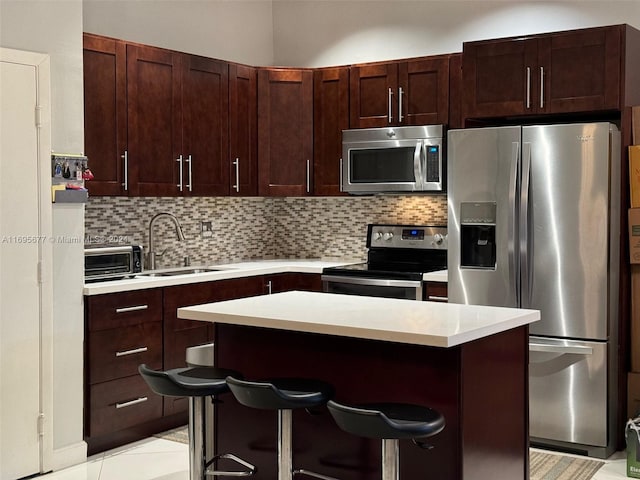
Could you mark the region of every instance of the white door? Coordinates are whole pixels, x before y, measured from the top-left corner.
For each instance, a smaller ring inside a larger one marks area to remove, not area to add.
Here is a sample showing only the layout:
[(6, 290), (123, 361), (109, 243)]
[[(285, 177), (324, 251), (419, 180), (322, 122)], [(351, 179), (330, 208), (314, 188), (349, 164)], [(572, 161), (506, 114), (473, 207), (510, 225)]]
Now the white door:
[[(50, 138), (47, 105), (42, 105), (43, 93), (48, 98), (48, 56), (0, 49), (0, 479), (11, 480), (41, 472), (46, 468), (47, 458), (44, 448), (50, 440), (45, 439), (49, 421), (45, 414), (50, 407), (50, 370), (47, 365), (50, 361), (51, 325), (50, 284), (47, 280), (51, 247), (51, 205), (47, 181), (49, 169)], [(42, 85), (43, 69), (47, 70), (46, 84)]]

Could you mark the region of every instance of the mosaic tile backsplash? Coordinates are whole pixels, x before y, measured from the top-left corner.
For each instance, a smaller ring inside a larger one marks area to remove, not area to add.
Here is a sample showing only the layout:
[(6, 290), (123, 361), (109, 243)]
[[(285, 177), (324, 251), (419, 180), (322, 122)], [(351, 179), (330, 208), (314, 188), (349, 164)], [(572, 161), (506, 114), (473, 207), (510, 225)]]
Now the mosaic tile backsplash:
[[(154, 243), (158, 253), (165, 252), (157, 261), (157, 268), (183, 265), (185, 257), (189, 257), (192, 264), (211, 264), (254, 259), (283, 258), (366, 259), (365, 239), (367, 223), (446, 225), (447, 219), (446, 195), (427, 195), (422, 196), (322, 197), (290, 197), (284, 198), (262, 197), (192, 197), (184, 198), (162, 197), (101, 197), (91, 198), (85, 209), (85, 239), (99, 243), (105, 239), (140, 244), (148, 251), (149, 222), (156, 213), (165, 212), (174, 213), (183, 227), (186, 241), (178, 241), (172, 221), (159, 218), (154, 227)], [(203, 237), (201, 230), (201, 221), (211, 221), (213, 229), (211, 236)]]

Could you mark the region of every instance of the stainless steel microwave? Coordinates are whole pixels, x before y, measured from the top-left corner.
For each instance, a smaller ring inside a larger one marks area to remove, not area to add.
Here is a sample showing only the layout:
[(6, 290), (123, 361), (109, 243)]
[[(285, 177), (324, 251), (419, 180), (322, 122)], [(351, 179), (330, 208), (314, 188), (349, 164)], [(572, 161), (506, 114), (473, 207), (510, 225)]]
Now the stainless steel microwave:
[(85, 246), (84, 252), (85, 274), (85, 282), (120, 279), (132, 276), (143, 271), (143, 247), (136, 245), (118, 245), (116, 246), (93, 246), (89, 247)]
[(443, 192), (446, 185), (445, 170), (446, 163), (443, 159), (443, 141), (444, 129), (442, 125), (391, 127), (345, 130), (342, 133), (342, 145), (341, 190), (353, 194), (395, 193), (402, 192), (418, 193), (423, 192)]

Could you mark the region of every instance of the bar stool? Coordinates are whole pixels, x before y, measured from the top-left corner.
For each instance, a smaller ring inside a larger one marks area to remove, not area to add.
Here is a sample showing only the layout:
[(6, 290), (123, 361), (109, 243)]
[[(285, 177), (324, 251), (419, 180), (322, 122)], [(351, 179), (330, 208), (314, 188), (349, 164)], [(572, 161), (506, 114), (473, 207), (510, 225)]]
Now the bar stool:
[(335, 478), (323, 475), (307, 470), (293, 468), (292, 413), (294, 409), (307, 409), (325, 405), (334, 393), (334, 388), (329, 384), (320, 380), (296, 378), (284, 378), (261, 381), (245, 381), (233, 375), (226, 378), (229, 387), (239, 403), (251, 408), (270, 410), (277, 410), (278, 418), (278, 480), (292, 480), (295, 474), (305, 475), (325, 480), (336, 480)]
[(339, 427), (346, 432), (362, 437), (382, 439), (382, 480), (399, 480), (399, 439), (410, 439), (419, 447), (428, 449), (433, 448), (419, 439), (430, 437), (442, 431), (445, 426), (445, 419), (440, 413), (430, 408), (416, 405), (397, 403), (376, 403), (354, 406), (349, 406), (329, 401), (327, 407)]
[[(189, 397), (189, 442), (190, 480), (202, 480), (207, 476), (249, 476), (255, 473), (257, 467), (230, 453), (216, 455), (210, 460), (206, 461), (206, 451), (204, 403), (204, 398), (210, 396), (214, 398), (218, 395), (230, 391), (224, 379), (230, 375), (241, 376), (238, 372), (232, 370), (209, 367), (178, 368), (165, 371), (157, 371), (149, 368), (145, 364), (141, 364), (138, 369), (140, 374), (149, 386), (156, 394), (173, 397)], [(247, 470), (237, 471), (225, 471), (209, 469), (210, 465), (218, 459), (227, 459), (243, 466)]]

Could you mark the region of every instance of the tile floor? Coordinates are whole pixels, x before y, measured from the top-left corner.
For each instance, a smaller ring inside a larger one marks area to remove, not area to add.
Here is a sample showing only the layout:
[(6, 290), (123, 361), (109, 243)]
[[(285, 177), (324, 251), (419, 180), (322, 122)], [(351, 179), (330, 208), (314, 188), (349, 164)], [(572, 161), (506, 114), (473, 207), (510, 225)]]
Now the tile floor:
[[(38, 480), (188, 480), (188, 445), (158, 438), (150, 438), (90, 457), (86, 463), (68, 468), (57, 472), (37, 477)], [(593, 478), (593, 480), (621, 480), (626, 478), (626, 457), (619, 451), (609, 459)]]

